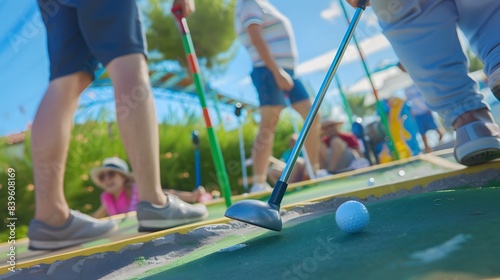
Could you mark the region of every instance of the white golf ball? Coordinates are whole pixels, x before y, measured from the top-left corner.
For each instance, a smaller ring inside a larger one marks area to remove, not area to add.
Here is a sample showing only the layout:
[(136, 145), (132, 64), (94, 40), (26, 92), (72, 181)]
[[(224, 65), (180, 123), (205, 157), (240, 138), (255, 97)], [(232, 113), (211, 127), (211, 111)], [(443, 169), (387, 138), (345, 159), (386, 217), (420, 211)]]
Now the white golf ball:
[(350, 233), (357, 233), (361, 231), (365, 228), (369, 221), (369, 214), (367, 208), (361, 203), (357, 201), (351, 200), (340, 205), (336, 212), (335, 216), (336, 222), (340, 229), (345, 232)]

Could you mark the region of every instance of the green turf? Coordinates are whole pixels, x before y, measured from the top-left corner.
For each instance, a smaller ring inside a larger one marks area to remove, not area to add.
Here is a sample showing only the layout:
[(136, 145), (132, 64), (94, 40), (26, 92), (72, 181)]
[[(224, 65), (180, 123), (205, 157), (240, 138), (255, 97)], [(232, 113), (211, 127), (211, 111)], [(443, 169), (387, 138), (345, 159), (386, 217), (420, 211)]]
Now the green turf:
[(498, 202), (500, 198), (500, 188), (484, 188), (480, 189), (464, 189), (420, 194), (367, 205), (372, 219), (364, 232), (353, 235), (342, 233), (335, 225), (333, 212), (310, 220), (286, 227), (281, 233), (269, 232), (247, 240), (244, 248), (231, 252), (218, 253), (218, 247), (208, 255), (206, 250), (199, 256), (196, 251), (189, 257), (193, 260), (163, 271), (153, 270), (141, 276), (146, 279), (209, 279), (214, 278), (237, 279), (419, 279), (435, 275), (452, 275), (448, 279), (456, 279), (457, 275), (465, 275), (475, 278), (500, 277), (500, 239), (497, 235), (500, 231), (500, 209)]
[[(344, 178), (337, 179), (307, 186), (300, 189), (287, 191), (281, 205), (290, 204), (325, 196), (348, 192), (361, 187), (367, 187), (368, 178), (375, 178), (375, 185), (389, 184), (412, 179), (419, 178), (424, 174), (427, 176), (445, 172), (450, 170), (424, 161), (417, 160), (411, 162), (366, 172), (356, 175)], [(224, 213), (227, 208), (224, 204), (215, 204), (208, 207), (209, 211), (209, 215), (208, 219), (214, 219), (223, 217)], [(270, 196), (264, 196), (259, 200), (267, 201)], [(399, 173), (401, 170), (405, 171), (405, 175), (400, 177)]]
[[(154, 275), (159, 274), (173, 268), (181, 266), (197, 260), (216, 252), (227, 250), (230, 248), (239, 244), (242, 244), (251, 239), (267, 233), (265, 230), (257, 230), (250, 234), (240, 235), (231, 235), (213, 244), (208, 245), (197, 250), (195, 253), (186, 255), (182, 257), (177, 258), (173, 261), (166, 265), (156, 269), (152, 269), (147, 272), (146, 275)], [(132, 279), (141, 279), (144, 275), (136, 277)]]
[[(329, 195), (333, 195), (348, 192), (360, 187), (366, 187), (368, 179), (374, 177), (376, 185), (392, 183), (417, 178), (423, 174), (430, 175), (449, 171), (448, 169), (423, 161), (417, 160), (406, 163), (366, 172), (345, 178), (338, 179), (308, 186), (295, 190), (289, 190), (286, 194), (283, 200), (282, 205), (290, 204)], [(119, 222), (120, 234), (125, 235), (133, 234), (137, 232), (137, 221), (134, 215)], [(208, 220), (222, 218), (226, 209), (225, 203), (221, 203), (208, 206), (209, 212)], [(82, 244), (81, 248), (87, 248), (102, 245), (113, 241), (109, 238), (104, 238)], [(27, 243), (18, 243), (16, 249), (19, 256), (28, 252)], [(402, 176), (399, 175), (399, 170), (404, 170), (406, 175)], [(270, 196), (265, 196), (260, 199), (266, 202)], [(0, 261), (6, 258), (0, 256)]]
[(457, 162), (453, 154), (454, 153), (450, 153), (446, 154), (439, 155), (439, 157), (440, 157), (447, 160), (451, 162), (457, 163)]

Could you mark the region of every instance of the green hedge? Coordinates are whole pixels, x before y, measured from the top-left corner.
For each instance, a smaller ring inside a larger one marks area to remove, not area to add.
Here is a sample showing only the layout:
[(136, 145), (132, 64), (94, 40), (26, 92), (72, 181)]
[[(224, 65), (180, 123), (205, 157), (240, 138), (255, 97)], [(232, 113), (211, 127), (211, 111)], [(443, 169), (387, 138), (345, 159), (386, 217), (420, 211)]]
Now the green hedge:
[[(119, 136), (116, 123), (97, 122), (92, 121), (83, 124), (75, 125), (72, 134), (64, 181), (66, 198), (71, 208), (87, 213), (93, 212), (100, 205), (99, 198), (101, 190), (93, 184), (89, 177), (89, 170), (101, 164), (102, 159), (112, 156), (117, 156), (128, 160)], [(201, 177), (203, 185), (210, 191), (219, 189), (217, 178), (211, 155), (207, 132), (203, 120), (197, 120), (194, 125), (188, 126), (159, 124), (161, 183), (166, 188), (172, 188), (189, 191), (194, 189), (195, 183), (194, 147), (191, 141), (192, 130), (198, 130), (200, 135)], [(0, 212), (3, 217), (7, 217), (7, 196), (8, 168), (14, 168), (16, 175), (16, 229), (17, 239), (26, 236), (27, 225), (34, 215), (34, 185), (28, 131), (22, 157), (15, 157), (9, 154), (5, 140), (0, 139), (0, 165), (0, 203), (1, 207)], [(243, 192), (243, 187), (237, 184), (242, 177), (238, 130), (227, 132), (222, 129), (215, 130), (220, 145), (233, 194), (239, 194)], [(274, 156), (278, 157), (287, 148), (289, 135), (293, 133), (289, 115), (284, 115), (278, 123), (273, 151)], [(246, 158), (251, 157), (251, 146), (258, 128), (255, 123), (248, 118), (243, 127)], [(0, 242), (7, 240), (8, 229), (3, 226), (0, 230)], [(251, 176), (252, 169), (248, 167), (248, 175)]]

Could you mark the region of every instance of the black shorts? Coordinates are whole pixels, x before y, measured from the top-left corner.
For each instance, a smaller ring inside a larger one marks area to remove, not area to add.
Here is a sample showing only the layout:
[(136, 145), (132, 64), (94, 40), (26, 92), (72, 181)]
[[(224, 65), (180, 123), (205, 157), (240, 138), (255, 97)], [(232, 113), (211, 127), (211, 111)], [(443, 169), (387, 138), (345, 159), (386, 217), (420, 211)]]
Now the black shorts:
[(135, 53), (147, 54), (147, 49), (144, 30), (141, 21), (141, 14), (137, 6), (136, 0), (38, 0), (40, 11), (47, 30), (47, 40), (50, 63), (50, 80), (81, 71), (88, 73), (93, 77), (100, 62), (105, 66), (115, 58), (125, 55)]

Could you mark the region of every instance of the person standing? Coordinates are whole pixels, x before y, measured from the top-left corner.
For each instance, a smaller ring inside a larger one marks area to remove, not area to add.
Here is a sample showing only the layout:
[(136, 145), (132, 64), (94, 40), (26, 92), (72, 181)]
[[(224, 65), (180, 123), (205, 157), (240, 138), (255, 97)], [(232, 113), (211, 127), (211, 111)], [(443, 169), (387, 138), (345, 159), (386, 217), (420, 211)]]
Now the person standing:
[[(181, 201), (174, 196), (167, 196), (163, 193), (160, 182), (158, 125), (156, 118), (153, 97), (148, 72), (146, 43), (139, 9), (136, 0), (66, 1), (38, 0), (39, 9), (49, 15), (43, 18), (47, 33), (48, 52), (50, 61), (50, 79), (48, 87), (38, 109), (32, 126), (31, 147), (35, 187), (35, 216), (28, 226), (29, 248), (36, 250), (51, 250), (72, 246), (110, 234), (118, 227), (110, 220), (99, 220), (69, 208), (64, 193), (64, 177), (74, 114), (80, 94), (92, 83), (98, 63), (104, 65), (112, 81), (114, 90), (118, 125), (121, 138), (135, 174), (138, 195), (137, 216), (140, 230), (155, 231), (183, 224), (187, 221), (200, 220), (208, 215), (206, 208), (200, 209)], [(195, 8), (193, 0), (174, 0), (173, 5), (181, 5), (183, 16), (191, 14)]]
[[(487, 162), (500, 157), (500, 128), (495, 122), (488, 105), (483, 100), (483, 96), (477, 91), (476, 82), (468, 76), (468, 63), (459, 39), (457, 28), (461, 29), (467, 38), (472, 49), (484, 63), (484, 71), (488, 77), (488, 84), (495, 96), (500, 99), (500, 37), (497, 30), (500, 25), (500, 1), (496, 0), (473, 1), (467, 0), (403, 0), (395, 2), (391, 0), (378, 0), (370, 2), (384, 34), (393, 47), (394, 51), (424, 97), (431, 110), (436, 112), (443, 118), (445, 126), (452, 126), (456, 133), (454, 152), (457, 162), (468, 166)], [(356, 7), (358, 0), (346, 0), (351, 6)]]
[[(268, 165), (268, 159), (271, 154), (276, 126), (279, 119), (280, 113), (287, 103), (285, 98), (289, 98), (293, 108), (305, 119), (311, 108), (311, 102), (308, 94), (304, 86), (294, 75), (297, 59), (297, 52), (293, 30), (289, 19), (267, 0), (238, 0), (236, 7), (235, 25), (240, 40), (249, 52), (253, 66), (251, 77), (259, 97), (261, 121), (259, 126), (259, 130), (253, 144), (252, 150), (253, 168), (253, 184), (251, 188), (251, 192), (268, 190), (272, 189), (266, 181)], [(314, 170), (318, 170), (318, 152), (320, 127), (318, 116), (316, 116), (305, 143), (306, 150)]]

